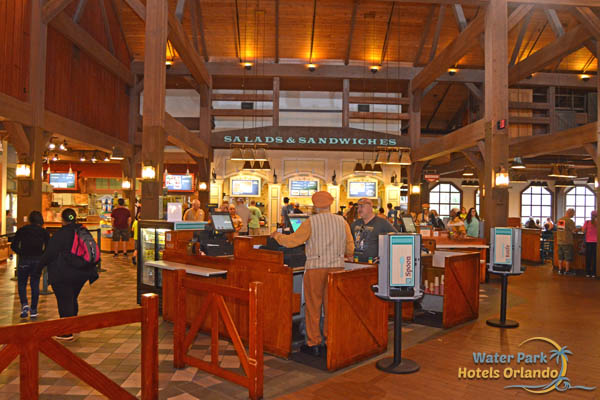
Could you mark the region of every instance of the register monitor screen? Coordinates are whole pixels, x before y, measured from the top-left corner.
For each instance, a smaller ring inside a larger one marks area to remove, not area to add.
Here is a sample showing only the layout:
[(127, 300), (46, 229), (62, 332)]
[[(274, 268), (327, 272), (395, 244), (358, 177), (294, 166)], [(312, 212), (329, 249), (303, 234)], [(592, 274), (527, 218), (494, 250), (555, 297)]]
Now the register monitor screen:
[(292, 232), (296, 232), (302, 223), (308, 219), (309, 218), (307, 215), (303, 215), (297, 214), (295, 215), (291, 214), (293, 215), (288, 215), (288, 216), (292, 230)]
[(402, 217), (403, 222), (405, 229), (407, 233), (416, 233), (416, 228), (413, 221), (411, 217)]
[(235, 230), (230, 214), (227, 212), (216, 212), (211, 214), (212, 222), (213, 222), (214, 230), (223, 233), (230, 232), (234, 232)]

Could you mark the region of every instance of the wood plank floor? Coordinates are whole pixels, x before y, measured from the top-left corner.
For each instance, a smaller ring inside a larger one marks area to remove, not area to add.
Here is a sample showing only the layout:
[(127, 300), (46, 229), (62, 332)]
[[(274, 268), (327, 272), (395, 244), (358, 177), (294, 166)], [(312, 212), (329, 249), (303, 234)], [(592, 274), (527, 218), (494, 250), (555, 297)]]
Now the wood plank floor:
[[(498, 379), (458, 379), (458, 367), (478, 368), (473, 359), (473, 352), (479, 352), (516, 354), (520, 352), (531, 354), (543, 352), (547, 355), (552, 348), (547, 342), (535, 341), (519, 346), (524, 340), (537, 336), (549, 338), (573, 352), (568, 358), (567, 376), (572, 386), (579, 385), (598, 388), (594, 391), (572, 390), (561, 393), (554, 391), (541, 398), (582, 399), (600, 399), (600, 280), (571, 276), (560, 276), (552, 272), (551, 267), (547, 265), (528, 268), (524, 275), (510, 278), (508, 287), (509, 305), (507, 317), (518, 321), (521, 325), (517, 329), (503, 330), (486, 326), (485, 320), (496, 315), (480, 315), (478, 320), (405, 350), (402, 355), (419, 363), (422, 370), (412, 375), (395, 375), (383, 373), (375, 368), (374, 362), (349, 371), (281, 398), (288, 399), (415, 399), (419, 398), (480, 399), (530, 398), (536, 396), (521, 389), (505, 389), (506, 385), (523, 384), (546, 384), (552, 379), (540, 380), (506, 379), (502, 376)], [(547, 364), (524, 365), (513, 362), (508, 365), (493, 365), (502, 373), (507, 366), (515, 368), (559, 370), (559, 365), (553, 360), (548, 360)]]

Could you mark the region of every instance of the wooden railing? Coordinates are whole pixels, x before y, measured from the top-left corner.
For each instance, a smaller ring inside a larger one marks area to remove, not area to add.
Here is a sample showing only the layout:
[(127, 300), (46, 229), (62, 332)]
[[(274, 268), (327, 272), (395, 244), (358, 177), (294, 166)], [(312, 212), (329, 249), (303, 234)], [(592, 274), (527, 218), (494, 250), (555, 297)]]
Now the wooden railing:
[(131, 394), (52, 338), (57, 335), (62, 335), (127, 324), (141, 322), (141, 360), (142, 366), (141, 384), (142, 400), (158, 399), (158, 296), (154, 294), (142, 295), (142, 307), (131, 309), (39, 322), (15, 325), (0, 328), (0, 343), (5, 345), (0, 352), (0, 374), (18, 355), (20, 359), (20, 399), (38, 400), (39, 362), (39, 351), (105, 396), (111, 399), (136, 399)]
[[(248, 289), (206, 283), (187, 278), (185, 270), (177, 270), (177, 307), (174, 331), (174, 368), (183, 368), (188, 365), (210, 373), (247, 388), (251, 399), (258, 399), (263, 397), (263, 295), (261, 282), (251, 282)], [(245, 375), (237, 374), (219, 366), (219, 323), (221, 319), (238, 356)], [(224, 297), (235, 299), (249, 304), (248, 353), (245, 349), (238, 330), (233, 321), (230, 311), (226, 305)], [(207, 362), (187, 354), (207, 316), (210, 316), (211, 346), (211, 361)], [(186, 291), (200, 292), (205, 296), (199, 311), (194, 318), (190, 328), (186, 333)]]

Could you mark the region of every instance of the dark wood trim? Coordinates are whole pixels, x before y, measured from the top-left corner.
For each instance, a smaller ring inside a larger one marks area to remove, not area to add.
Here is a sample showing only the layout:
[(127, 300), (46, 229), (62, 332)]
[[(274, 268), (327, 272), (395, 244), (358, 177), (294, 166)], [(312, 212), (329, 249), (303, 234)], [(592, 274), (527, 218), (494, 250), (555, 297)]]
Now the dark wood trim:
[(387, 51), (388, 46), (389, 42), (389, 36), (391, 28), (393, 16), (394, 15), (395, 3), (392, 3), (392, 5), (389, 16), (383, 45), (382, 47), (382, 51), (379, 64), (380, 66), (383, 65)]
[(274, 77), (273, 79), (272, 110), (272, 125), (275, 127), (279, 126), (279, 122), (280, 94), (280, 77)]
[(87, 4), (87, 0), (79, 0), (78, 5), (75, 12), (73, 16), (73, 22), (77, 24), (78, 24), (84, 11)]
[(275, 0), (275, 63), (279, 63), (279, 10), (279, 0)]
[(440, 3), (436, 26), (436, 30), (435, 30), (429, 57), (429, 62), (432, 62), (434, 60), (438, 45), (440, 35), (445, 13), (445, 5)]
[(349, 64), (352, 42), (354, 30), (356, 19), (356, 15), (359, 3), (359, 0), (354, 0), (353, 5), (352, 14), (350, 24), (350, 29), (348, 39), (348, 43), (346, 52), (346, 56), (344, 62), (345, 66)]
[(411, 102), (409, 97), (389, 97), (367, 96), (350, 96), (348, 102), (351, 104), (373, 104), (396, 105), (407, 105)]
[(105, 35), (107, 39), (108, 48), (110, 52), (114, 57), (115, 53), (115, 50), (109, 23), (107, 13), (106, 11), (105, 0), (99, 0), (99, 7), (101, 11), (101, 13), (105, 34)]
[(521, 109), (542, 110), (546, 110), (550, 109), (550, 104), (548, 103), (538, 103), (530, 102), (532, 103), (524, 102), (509, 102), (509, 109)]
[(435, 10), (435, 6), (430, 6), (430, 10), (425, 23), (416, 55), (413, 63), (415, 66), (419, 65), (419, 61), (431, 27)]
[(357, 112), (349, 111), (349, 119), (367, 119), (390, 120), (409, 120), (410, 118), (408, 113), (403, 113), (381, 112)]
[(50, 0), (42, 7), (42, 16), (41, 21), (44, 25), (48, 24), (51, 20), (61, 13), (73, 0)]

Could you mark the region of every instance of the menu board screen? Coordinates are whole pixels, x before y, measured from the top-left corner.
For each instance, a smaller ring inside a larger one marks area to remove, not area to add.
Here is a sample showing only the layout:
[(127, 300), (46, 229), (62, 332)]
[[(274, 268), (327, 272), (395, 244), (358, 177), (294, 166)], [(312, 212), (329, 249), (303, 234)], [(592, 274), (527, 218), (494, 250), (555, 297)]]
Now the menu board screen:
[(319, 191), (319, 184), (318, 180), (296, 180), (290, 179), (289, 196), (292, 197), (311, 197), (315, 192)]
[(241, 179), (237, 179), (231, 178), (231, 194), (234, 196), (253, 196), (255, 197), (260, 196), (260, 179), (253, 179), (249, 178)]
[(377, 195), (377, 182), (366, 181), (366, 182), (355, 181), (351, 181), (349, 184), (348, 197), (355, 198), (363, 198), (361, 197), (370, 198), (375, 198)]
[(188, 192), (194, 192), (193, 181), (193, 175), (180, 175), (166, 174), (165, 177), (165, 183), (164, 187), (169, 191)]

